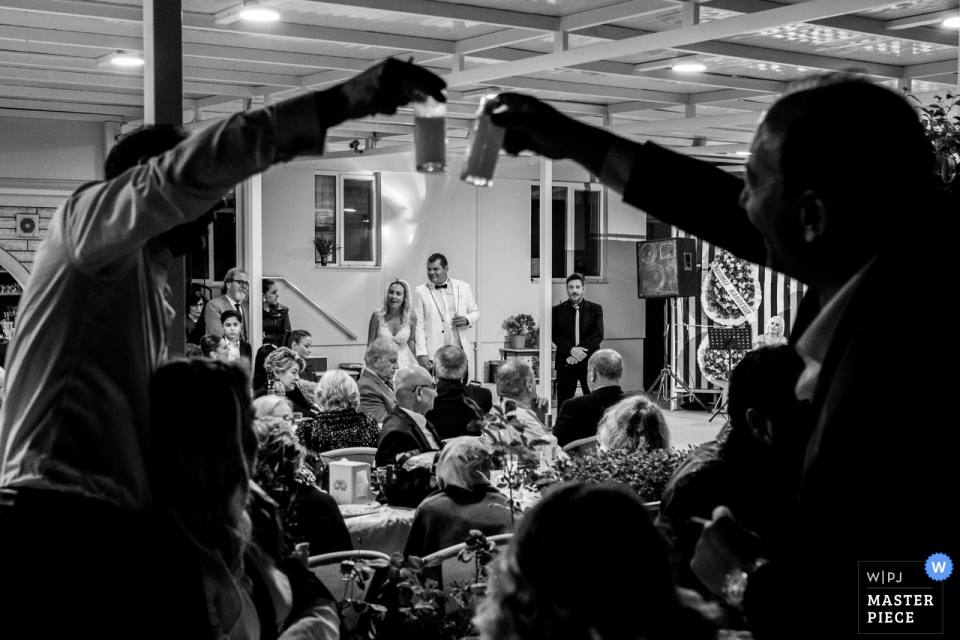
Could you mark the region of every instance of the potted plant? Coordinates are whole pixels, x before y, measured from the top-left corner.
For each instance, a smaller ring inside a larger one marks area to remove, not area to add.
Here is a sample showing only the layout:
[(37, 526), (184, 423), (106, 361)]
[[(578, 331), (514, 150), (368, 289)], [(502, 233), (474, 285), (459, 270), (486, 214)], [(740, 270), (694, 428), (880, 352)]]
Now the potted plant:
[(327, 266), (333, 252), (341, 248), (341, 246), (336, 244), (334, 239), (324, 236), (316, 236), (313, 240), (317, 254), (320, 258), (320, 262), (321, 266)]
[(951, 115), (960, 105), (960, 97), (948, 91), (946, 97), (934, 96), (935, 103), (924, 105), (913, 95), (905, 95), (917, 103), (920, 120), (935, 151), (934, 184), (941, 190), (960, 196), (960, 179), (958, 179), (958, 168), (960, 168), (960, 115)]
[(665, 488), (674, 471), (689, 456), (690, 450), (681, 451), (666, 449), (629, 451), (621, 450), (601, 450), (563, 460), (557, 460), (556, 472), (561, 481), (581, 481), (622, 483), (628, 485), (648, 504), (658, 503)]
[(515, 349), (522, 349), (526, 347), (527, 337), (532, 330), (536, 329), (536, 322), (533, 317), (527, 314), (521, 314), (514, 316), (509, 316), (502, 324), (502, 328), (506, 331), (508, 338), (508, 348)]

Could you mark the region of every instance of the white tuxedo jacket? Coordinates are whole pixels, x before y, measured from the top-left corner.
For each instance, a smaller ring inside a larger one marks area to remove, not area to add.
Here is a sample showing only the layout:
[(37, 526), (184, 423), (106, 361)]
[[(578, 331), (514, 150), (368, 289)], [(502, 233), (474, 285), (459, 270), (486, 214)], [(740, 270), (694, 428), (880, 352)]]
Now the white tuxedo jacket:
[(463, 350), (467, 353), (468, 358), (472, 359), (472, 344), (475, 332), (474, 328), (480, 314), (471, 288), (466, 282), (448, 278), (448, 286), (454, 291), (454, 303), (456, 314), (468, 318), (469, 326), (460, 328), (452, 327), (445, 302), (440, 292), (434, 289), (432, 283), (427, 282), (416, 287), (414, 295), (414, 307), (417, 318), (415, 335), (416, 349), (416, 356), (426, 356), (432, 360), (437, 350), (445, 344), (445, 325), (458, 332)]

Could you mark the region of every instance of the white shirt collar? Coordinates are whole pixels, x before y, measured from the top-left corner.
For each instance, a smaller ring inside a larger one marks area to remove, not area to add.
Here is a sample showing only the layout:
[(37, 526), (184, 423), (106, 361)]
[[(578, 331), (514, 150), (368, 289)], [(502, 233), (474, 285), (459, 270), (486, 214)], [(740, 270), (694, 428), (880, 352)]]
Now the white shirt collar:
[(235, 307), (240, 303), (232, 298), (229, 294), (224, 294), (228, 299), (233, 307)]

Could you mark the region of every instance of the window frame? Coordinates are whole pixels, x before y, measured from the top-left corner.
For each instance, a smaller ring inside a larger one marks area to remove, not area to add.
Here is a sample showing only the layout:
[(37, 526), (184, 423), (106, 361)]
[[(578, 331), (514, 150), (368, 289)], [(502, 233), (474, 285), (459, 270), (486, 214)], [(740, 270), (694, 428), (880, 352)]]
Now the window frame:
[[(342, 268), (380, 268), (382, 252), (381, 186), (381, 176), (380, 172), (362, 173), (347, 173), (331, 171), (314, 171), (313, 191), (314, 195), (313, 215), (311, 217), (313, 228), (313, 238), (317, 237), (316, 224), (316, 176), (330, 176), (335, 178), (335, 208), (336, 244), (342, 247), (334, 253), (334, 259), (330, 260), (326, 266), (322, 266), (314, 248), (314, 267), (319, 269)], [(373, 260), (365, 261), (352, 260), (348, 261), (343, 259), (343, 252), (345, 227), (344, 220), (344, 180), (367, 182), (372, 183), (371, 213), (374, 219), (372, 226), (375, 234), (373, 252)]]
[[(606, 245), (602, 240), (606, 237), (607, 221), (607, 212), (606, 201), (607, 189), (599, 182), (552, 181), (551, 186), (555, 188), (562, 187), (567, 189), (565, 221), (565, 233), (566, 239), (564, 251), (566, 272), (560, 276), (554, 275), (551, 282), (563, 284), (567, 276), (574, 271), (575, 255), (575, 191), (594, 191), (599, 193), (599, 233), (601, 237), (598, 260), (600, 273), (596, 276), (585, 275), (585, 281), (595, 283), (606, 283)], [(541, 196), (543, 191), (542, 186), (539, 181), (530, 181), (530, 202), (533, 202), (532, 191), (534, 187), (541, 187)], [(532, 276), (532, 253), (531, 256), (531, 282), (540, 282), (540, 276)], [(532, 236), (532, 225), (530, 231)], [(589, 189), (583, 188), (589, 186)]]

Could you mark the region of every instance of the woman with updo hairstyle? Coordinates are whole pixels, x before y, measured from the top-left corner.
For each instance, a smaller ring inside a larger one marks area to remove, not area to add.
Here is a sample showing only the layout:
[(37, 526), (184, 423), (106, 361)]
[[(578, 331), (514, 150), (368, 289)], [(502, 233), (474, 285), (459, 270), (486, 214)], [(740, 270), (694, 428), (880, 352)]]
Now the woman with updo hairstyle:
[(479, 606), (476, 621), (482, 640), (713, 640), (717, 629), (704, 613), (717, 611), (704, 603), (696, 593), (678, 589), (675, 583), (668, 544), (653, 524), (642, 500), (631, 489), (618, 484), (579, 483), (564, 485), (547, 494), (522, 520), (507, 550), (494, 561), (486, 597)]
[(601, 448), (609, 450), (624, 449), (632, 452), (640, 450), (668, 449), (670, 445), (670, 432), (664, 416), (658, 406), (645, 395), (634, 395), (625, 398), (606, 410), (599, 424), (597, 436)]
[(229, 344), (224, 338), (214, 335), (205, 335), (200, 339), (199, 344), (202, 356), (206, 358), (223, 362), (227, 362), (229, 358)]
[(320, 453), (336, 449), (352, 447), (376, 447), (380, 429), (375, 419), (368, 414), (359, 412), (360, 398), (357, 384), (348, 374), (341, 370), (332, 370), (324, 373), (317, 384), (315, 394), (320, 411), (315, 420), (301, 424), (298, 433), (301, 443), (310, 451)]
[(265, 418), (277, 418), (283, 420), (289, 425), (293, 425), (293, 404), (285, 397), (273, 395), (268, 395), (254, 399), (253, 404), (254, 416), (256, 419)]
[(305, 397), (298, 385), (299, 373), (305, 366), (305, 362), (295, 352), (288, 348), (282, 347), (271, 352), (265, 357), (264, 366), (267, 377), (265, 384), (257, 389), (253, 395), (257, 398), (270, 394), (285, 396), (292, 404), (295, 412), (299, 412), (305, 417), (316, 417), (320, 410)]

